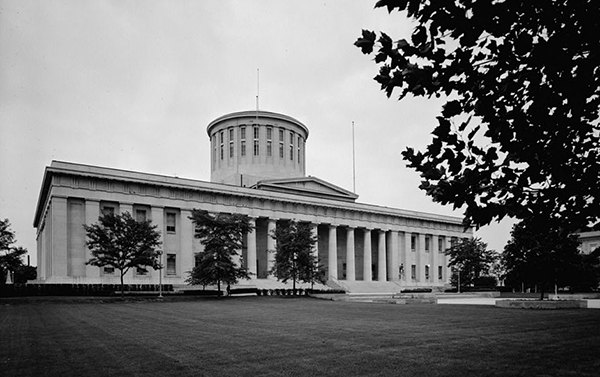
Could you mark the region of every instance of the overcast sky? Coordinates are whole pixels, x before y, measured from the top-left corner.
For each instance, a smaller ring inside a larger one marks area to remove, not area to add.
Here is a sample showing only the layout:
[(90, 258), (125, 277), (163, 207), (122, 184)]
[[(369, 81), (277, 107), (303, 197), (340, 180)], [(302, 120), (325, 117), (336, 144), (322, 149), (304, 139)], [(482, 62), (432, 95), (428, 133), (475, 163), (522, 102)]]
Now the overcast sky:
[[(306, 148), (307, 173), (352, 191), (352, 120), (355, 124), (356, 190), (360, 202), (460, 217), (462, 213), (432, 202), (419, 188), (419, 175), (407, 168), (399, 153), (407, 146), (422, 148), (428, 144), (441, 104), (440, 100), (407, 98), (400, 102), (386, 97), (374, 80), (378, 67), (353, 44), (363, 28), (386, 31), (395, 39), (410, 37), (412, 26), (402, 15), (373, 8), (375, 1), (75, 1), (0, 1), (0, 218), (10, 218), (19, 245), (28, 249), (35, 265), (36, 235), (32, 223), (45, 167), (58, 160), (210, 181), (210, 151), (206, 125), (225, 113), (256, 109), (257, 73), (260, 69), (260, 109), (283, 113), (302, 121), (310, 130)], [(483, 228), (477, 234), (493, 249), (501, 251), (509, 236), (510, 222)]]

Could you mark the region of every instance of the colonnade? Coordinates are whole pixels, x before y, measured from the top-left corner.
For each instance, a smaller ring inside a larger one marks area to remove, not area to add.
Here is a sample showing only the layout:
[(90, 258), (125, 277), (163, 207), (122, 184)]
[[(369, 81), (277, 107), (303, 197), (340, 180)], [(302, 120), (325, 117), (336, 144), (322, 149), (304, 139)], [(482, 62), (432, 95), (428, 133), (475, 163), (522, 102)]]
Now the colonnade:
[[(387, 229), (372, 227), (342, 225), (327, 223), (311, 223), (313, 235), (318, 239), (313, 252), (327, 269), (327, 278), (331, 280), (362, 281), (397, 281), (401, 280), (418, 285), (427, 285), (444, 284), (449, 278), (446, 257), (443, 252), (446, 248), (447, 241), (455, 237), (449, 234), (428, 234), (418, 229)], [(257, 250), (257, 217), (250, 217), (250, 223), (255, 230), (247, 234), (244, 263), (253, 277), (258, 275), (259, 254), (265, 250)], [(279, 218), (261, 218), (261, 221), (266, 221), (267, 240), (266, 244), (267, 250), (275, 250), (275, 240), (270, 236), (276, 228)], [(275, 255), (271, 252), (266, 253), (268, 271), (273, 267)], [(264, 231), (264, 225), (260, 228)]]

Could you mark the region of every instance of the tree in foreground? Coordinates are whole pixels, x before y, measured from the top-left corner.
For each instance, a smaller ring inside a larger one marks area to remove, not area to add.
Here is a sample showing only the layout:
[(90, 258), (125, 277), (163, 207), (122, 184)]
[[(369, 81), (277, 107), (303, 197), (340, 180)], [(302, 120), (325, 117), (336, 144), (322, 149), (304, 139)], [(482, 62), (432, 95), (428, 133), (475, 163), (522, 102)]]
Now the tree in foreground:
[(444, 96), (446, 102), (438, 117), (432, 140), (425, 150), (417, 152), (407, 147), (402, 156), (422, 177), (421, 187), (434, 201), (465, 209), (464, 225), (482, 226), (508, 216), (526, 220), (534, 215), (552, 228), (572, 233), (593, 224), (600, 230), (600, 199), (598, 195), (600, 176), (599, 108), (600, 104), (600, 8), (594, 0), (501, 1), (429, 0), (379, 0), (375, 7), (386, 7), (389, 12), (398, 10), (415, 24), (412, 36), (394, 41), (388, 34), (365, 30), (355, 43), (365, 54), (374, 54), (374, 60), (380, 67), (376, 80), (389, 98), (396, 89), (401, 99), (408, 95), (419, 97)]
[(18, 271), (23, 265), (22, 257), (27, 253), (27, 250), (21, 247), (15, 247), (12, 245), (16, 242), (14, 233), (10, 227), (10, 222), (8, 219), (0, 220), (0, 284), (4, 284), (6, 281), (7, 274)]
[[(190, 218), (195, 225), (195, 237), (199, 239), (204, 248), (202, 252), (197, 253), (197, 264), (189, 273), (189, 277), (185, 281), (189, 284), (206, 286), (216, 284), (220, 295), (222, 283), (229, 285), (235, 284), (241, 279), (249, 279), (249, 272), (243, 265), (241, 253), (243, 242), (243, 236), (254, 229), (250, 223), (248, 216), (239, 214), (222, 214), (212, 215), (206, 211), (194, 209)], [(233, 260), (234, 256), (239, 256), (239, 265)]]
[(90, 225), (83, 225), (87, 235), (86, 245), (92, 254), (92, 258), (85, 263), (102, 268), (108, 266), (120, 271), (121, 296), (124, 294), (124, 275), (132, 268), (138, 268), (144, 272), (148, 266), (154, 269), (162, 268), (159, 259), (161, 251), (157, 249), (160, 244), (160, 232), (156, 230), (156, 225), (151, 225), (151, 220), (143, 221), (136, 221), (128, 211), (121, 214), (106, 213), (100, 216), (97, 223)]
[(482, 282), (488, 283), (493, 280), (495, 286), (495, 278), (490, 276), (490, 272), (499, 257), (495, 251), (487, 249), (487, 244), (482, 242), (480, 238), (465, 238), (457, 241), (449, 248), (444, 253), (449, 256), (449, 261), (448, 266), (454, 269), (456, 272), (452, 277), (451, 282), (460, 292), (460, 287), (478, 285)]
[(511, 238), (505, 247), (502, 257), (506, 274), (506, 285), (516, 285), (521, 283), (526, 286), (537, 286), (542, 300), (548, 290), (555, 286), (562, 287), (577, 284), (581, 277), (580, 273), (585, 271), (593, 266), (585, 264), (590, 263), (578, 250), (579, 243), (577, 235), (566, 234), (558, 230), (548, 231), (547, 225), (537, 221), (523, 221), (514, 225), (511, 234)]
[(313, 283), (316, 282), (323, 282), (324, 276), (324, 271), (320, 266), (318, 260), (313, 251), (317, 240), (312, 231), (312, 225), (308, 223), (304, 223), (291, 220), (277, 222), (277, 227), (270, 236), (276, 241), (275, 258), (275, 262), (270, 272), (279, 280), (285, 283), (290, 280), (293, 282), (293, 290), (295, 291), (297, 282)]

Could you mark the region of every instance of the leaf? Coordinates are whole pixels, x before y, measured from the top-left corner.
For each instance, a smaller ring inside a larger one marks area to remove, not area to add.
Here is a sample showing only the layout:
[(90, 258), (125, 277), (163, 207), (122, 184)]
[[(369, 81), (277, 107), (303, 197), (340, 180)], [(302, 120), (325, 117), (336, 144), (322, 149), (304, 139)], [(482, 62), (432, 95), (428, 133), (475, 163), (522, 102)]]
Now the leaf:
[(363, 29), (362, 33), (362, 37), (358, 38), (354, 45), (360, 48), (363, 54), (369, 54), (373, 52), (373, 47), (375, 42), (376, 36), (374, 32), (367, 30)]

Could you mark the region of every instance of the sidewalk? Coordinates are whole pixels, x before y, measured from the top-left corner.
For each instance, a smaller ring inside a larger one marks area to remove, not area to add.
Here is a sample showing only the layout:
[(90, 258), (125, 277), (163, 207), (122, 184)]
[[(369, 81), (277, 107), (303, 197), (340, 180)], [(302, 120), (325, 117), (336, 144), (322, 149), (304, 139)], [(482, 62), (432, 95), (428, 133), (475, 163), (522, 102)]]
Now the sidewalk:
[[(478, 297), (470, 298), (467, 297), (463, 298), (438, 298), (438, 304), (444, 304), (479, 305), (495, 305), (497, 300), (507, 300), (507, 298), (482, 298)], [(600, 309), (600, 299), (587, 299), (589, 309)]]

